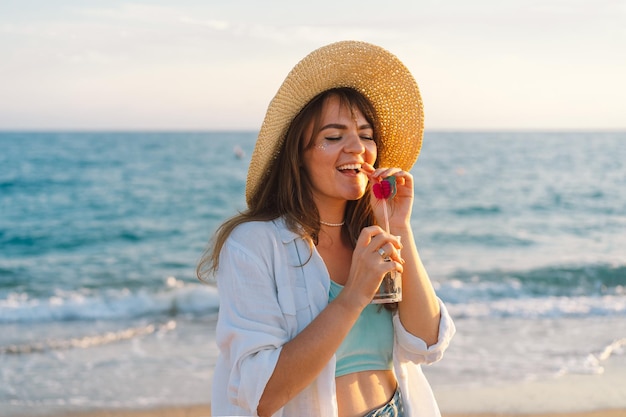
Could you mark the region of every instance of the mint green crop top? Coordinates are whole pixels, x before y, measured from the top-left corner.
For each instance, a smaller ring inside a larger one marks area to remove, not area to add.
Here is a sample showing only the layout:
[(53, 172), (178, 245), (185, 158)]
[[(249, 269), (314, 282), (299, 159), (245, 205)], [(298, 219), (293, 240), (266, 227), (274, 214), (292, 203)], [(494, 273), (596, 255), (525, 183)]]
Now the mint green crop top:
[[(393, 341), (394, 337), (392, 319), (392, 313), (379, 305), (371, 304), (364, 309), (354, 325), (336, 352), (336, 367), (335, 376), (337, 377), (355, 372), (370, 370), (393, 370)], [(334, 300), (344, 287), (331, 280), (329, 295), (329, 301)]]

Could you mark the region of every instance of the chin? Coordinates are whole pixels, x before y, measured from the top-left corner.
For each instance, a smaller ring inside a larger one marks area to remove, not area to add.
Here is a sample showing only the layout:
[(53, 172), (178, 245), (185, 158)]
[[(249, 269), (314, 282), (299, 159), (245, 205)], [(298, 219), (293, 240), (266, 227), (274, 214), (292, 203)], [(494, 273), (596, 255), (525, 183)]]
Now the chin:
[(361, 190), (361, 191), (350, 193), (350, 195), (345, 198), (350, 201), (358, 200), (364, 197), (365, 193), (365, 190)]

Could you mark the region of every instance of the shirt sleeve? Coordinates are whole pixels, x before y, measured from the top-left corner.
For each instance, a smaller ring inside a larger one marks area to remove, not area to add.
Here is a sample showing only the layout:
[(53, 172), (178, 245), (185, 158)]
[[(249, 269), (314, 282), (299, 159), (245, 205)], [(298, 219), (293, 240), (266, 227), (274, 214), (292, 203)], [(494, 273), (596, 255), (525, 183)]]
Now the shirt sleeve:
[(395, 313), (393, 319), (395, 335), (395, 344), (394, 349), (397, 351), (399, 358), (405, 361), (410, 361), (416, 364), (430, 364), (439, 361), (442, 357), (456, 331), (455, 326), (443, 302), (439, 299), (441, 315), (439, 327), (438, 341), (429, 347), (424, 340), (409, 333), (402, 324), (398, 313)]
[(269, 242), (255, 241), (254, 237), (248, 237), (245, 245), (229, 237), (222, 249), (217, 277), (220, 305), (216, 336), (220, 352), (229, 367), (228, 380), (214, 383), (227, 383), (228, 401), (254, 415), (266, 385), (274, 370), (283, 345), (289, 340), (288, 326), (280, 306), (276, 281), (274, 276), (270, 253), (271, 249), (264, 244)]

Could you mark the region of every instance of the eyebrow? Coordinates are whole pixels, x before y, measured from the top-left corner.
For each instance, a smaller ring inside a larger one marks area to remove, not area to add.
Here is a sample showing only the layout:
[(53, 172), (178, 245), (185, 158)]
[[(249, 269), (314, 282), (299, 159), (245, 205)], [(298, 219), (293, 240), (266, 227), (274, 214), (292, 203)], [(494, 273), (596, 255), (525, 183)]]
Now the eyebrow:
[[(346, 125), (334, 123), (331, 123), (321, 127), (320, 132), (327, 129), (340, 129), (344, 130), (348, 128)], [(360, 130), (373, 129), (371, 125), (368, 123), (358, 126), (358, 130)]]

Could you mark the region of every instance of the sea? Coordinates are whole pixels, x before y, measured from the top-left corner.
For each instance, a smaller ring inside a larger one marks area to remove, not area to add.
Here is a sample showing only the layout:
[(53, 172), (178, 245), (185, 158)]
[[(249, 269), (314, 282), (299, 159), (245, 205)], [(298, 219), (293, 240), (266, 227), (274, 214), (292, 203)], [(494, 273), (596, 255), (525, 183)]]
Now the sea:
[[(34, 416), (87, 409), (142, 408), (208, 403), (217, 352), (214, 335), (219, 296), (214, 286), (197, 280), (194, 269), (213, 232), (222, 221), (243, 209), (246, 173), (257, 132), (0, 132), (0, 416)], [(412, 221), (419, 251), (436, 289), (457, 324), (457, 334), (442, 361), (424, 369), (433, 387), (478, 386), (564, 378), (568, 375), (601, 376), (613, 362), (626, 356), (626, 132), (462, 132), (426, 131), (420, 157), (412, 170), (416, 192)]]

